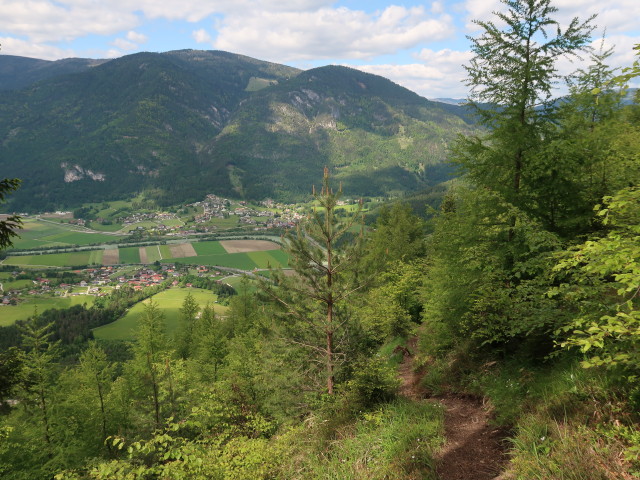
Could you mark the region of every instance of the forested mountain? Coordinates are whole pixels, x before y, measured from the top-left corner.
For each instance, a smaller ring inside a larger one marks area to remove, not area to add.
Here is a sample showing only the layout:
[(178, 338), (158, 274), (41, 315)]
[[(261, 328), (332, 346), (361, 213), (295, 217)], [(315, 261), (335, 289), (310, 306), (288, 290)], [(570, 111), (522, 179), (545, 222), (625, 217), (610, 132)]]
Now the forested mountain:
[[(343, 67), (324, 67), (302, 72), (295, 69), (224, 52), (187, 50), (161, 54), (141, 53), (112, 60), (90, 68), (81, 60), (74, 62), (82, 72), (53, 76), (53, 66), (46, 71), (52, 76), (23, 88), (5, 93), (0, 101), (0, 159), (6, 176), (24, 179), (9, 208), (24, 210), (70, 206), (86, 201), (119, 198), (145, 189), (152, 190), (161, 204), (194, 199), (211, 192), (238, 197), (292, 199), (304, 192), (325, 164), (331, 167), (354, 195), (375, 195), (415, 190), (448, 178), (440, 165), (445, 160), (447, 147), (458, 132), (469, 132), (472, 128), (459, 107), (431, 102), (383, 78)], [(16, 58), (0, 57), (0, 71), (11, 70), (10, 74), (0, 74), (0, 84), (28, 84), (38, 62), (23, 58), (23, 75), (5, 65), (18, 63)]]
[(76, 58), (71, 58), (54, 61), (49, 61), (31, 58), (7, 55), (0, 56), (0, 90), (12, 90), (25, 88), (36, 82), (52, 77), (68, 74), (81, 72), (93, 67), (99, 65), (109, 60), (100, 60)]

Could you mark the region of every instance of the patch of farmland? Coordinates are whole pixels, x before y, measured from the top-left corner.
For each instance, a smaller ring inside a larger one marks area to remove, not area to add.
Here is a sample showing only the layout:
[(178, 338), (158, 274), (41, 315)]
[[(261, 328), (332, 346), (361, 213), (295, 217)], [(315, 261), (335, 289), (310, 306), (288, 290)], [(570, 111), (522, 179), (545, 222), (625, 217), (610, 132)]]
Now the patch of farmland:
[(193, 247), (197, 255), (209, 255), (226, 254), (227, 250), (223, 247), (219, 241), (208, 241), (204, 242), (197, 242), (192, 244)]
[[(219, 266), (244, 270), (252, 270), (258, 267), (254, 261), (249, 257), (247, 253), (239, 253), (235, 254), (204, 255), (200, 255), (193, 257), (185, 257), (180, 259), (180, 263), (187, 264), (215, 266)], [(166, 262), (170, 262), (172, 260), (166, 260)]]
[(198, 256), (196, 251), (191, 243), (183, 243), (185, 244), (169, 245), (171, 257), (176, 258), (180, 258)]
[[(38, 266), (48, 266), (57, 267), (81, 265), (85, 265), (90, 264), (89, 260), (92, 252), (88, 251), (83, 252), (63, 253), (51, 254), (16, 256), (9, 256), (3, 263), (7, 265)], [(94, 258), (98, 257), (94, 254)], [(99, 251), (101, 256), (101, 251)]]
[(146, 263), (150, 264), (162, 260), (162, 256), (160, 248), (160, 245), (154, 245), (145, 247), (146, 251), (146, 256), (147, 260), (143, 263)]
[(14, 247), (18, 249), (26, 249), (42, 247), (80, 245), (85, 245), (101, 243), (112, 241), (123, 237), (121, 236), (107, 235), (99, 233), (79, 232), (69, 225), (50, 222), (44, 222), (33, 219), (26, 219), (20, 232), (20, 237), (14, 241)]
[(161, 259), (168, 259), (173, 258), (173, 256), (169, 245), (160, 245), (159, 248), (161, 256)]
[(110, 249), (104, 250), (103, 255), (102, 263), (105, 265), (111, 265), (118, 264), (120, 259), (119, 250), (116, 248), (112, 249)]
[(280, 245), (270, 241), (262, 240), (225, 240), (219, 242), (228, 253), (241, 253), (261, 251), (276, 250), (280, 249)]
[(139, 247), (127, 247), (125, 248), (119, 248), (119, 259), (122, 264), (134, 264), (141, 263)]
[[(208, 303), (213, 304), (216, 314), (225, 314), (228, 308), (213, 303), (217, 300), (217, 296), (208, 290), (193, 288), (172, 288), (159, 293), (152, 297), (165, 317), (165, 330), (169, 337), (178, 327), (180, 316), (180, 309), (186, 296), (190, 291), (201, 308)], [(122, 317), (113, 323), (99, 327), (93, 330), (95, 338), (101, 340), (134, 340), (138, 321), (144, 310), (144, 305), (148, 299), (135, 305)]]
[(148, 260), (146, 247), (139, 247), (139, 258), (141, 263), (145, 264), (149, 263)]
[(15, 306), (0, 306), (0, 326), (7, 326), (12, 324), (19, 320), (25, 320), (33, 316), (35, 307), (40, 314), (46, 310), (55, 308), (60, 309), (64, 309), (69, 308), (75, 305), (81, 305), (86, 303), (89, 308), (95, 301), (95, 296), (79, 295), (78, 296), (60, 297), (30, 297)]
[[(287, 259), (285, 254), (279, 250), (274, 250), (270, 251), (257, 251), (246, 253), (256, 264), (260, 268), (272, 268), (285, 267), (287, 264)], [(277, 252), (281, 252), (285, 258), (279, 258), (274, 255), (272, 255)]]

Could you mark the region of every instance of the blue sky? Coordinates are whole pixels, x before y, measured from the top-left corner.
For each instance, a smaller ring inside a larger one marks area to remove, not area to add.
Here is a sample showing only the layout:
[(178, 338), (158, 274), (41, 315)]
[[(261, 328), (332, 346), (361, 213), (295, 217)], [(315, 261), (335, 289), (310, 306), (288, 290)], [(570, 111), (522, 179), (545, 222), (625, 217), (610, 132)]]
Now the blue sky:
[[(463, 64), (470, 58), (468, 35), (477, 34), (471, 19), (491, 20), (493, 11), (501, 8), (500, 0), (468, 0), (427, 2), (382, 0), (9, 0), (1, 0), (0, 31), (1, 53), (53, 60), (66, 57), (113, 58), (141, 51), (160, 52), (187, 48), (208, 50), (219, 49), (305, 69), (328, 64), (347, 65), (384, 76), (428, 98), (465, 96)], [(616, 52), (610, 62), (616, 66), (629, 66), (634, 59), (632, 47), (640, 42), (640, 0), (554, 0), (559, 10), (556, 18), (563, 25), (575, 16), (585, 19), (592, 14), (598, 14), (594, 44), (598, 44), (606, 26), (607, 42), (616, 45)], [(564, 60), (558, 65), (561, 73), (568, 73), (581, 65)]]

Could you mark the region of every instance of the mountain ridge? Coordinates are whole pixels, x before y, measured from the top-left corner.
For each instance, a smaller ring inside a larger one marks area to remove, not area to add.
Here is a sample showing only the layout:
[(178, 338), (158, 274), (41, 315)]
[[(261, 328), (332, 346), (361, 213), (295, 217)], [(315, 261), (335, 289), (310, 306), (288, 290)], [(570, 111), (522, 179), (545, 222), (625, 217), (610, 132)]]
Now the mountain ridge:
[[(460, 107), (434, 103), (384, 78), (346, 67), (326, 66), (305, 71), (222, 51), (179, 50), (162, 53), (142, 52), (103, 62), (79, 71), (49, 76), (18, 90), (5, 91), (0, 101), (0, 163), (6, 176), (23, 178), (23, 186), (13, 197), (9, 208), (33, 210), (71, 207), (83, 202), (126, 197), (145, 190), (161, 204), (201, 198), (206, 192), (255, 199), (270, 197), (289, 200), (302, 197), (326, 164), (354, 195), (395, 195), (432, 185), (443, 179), (447, 146), (457, 133), (467, 133), (474, 128)], [(4, 59), (0, 55), (0, 85), (6, 84), (2, 66)]]

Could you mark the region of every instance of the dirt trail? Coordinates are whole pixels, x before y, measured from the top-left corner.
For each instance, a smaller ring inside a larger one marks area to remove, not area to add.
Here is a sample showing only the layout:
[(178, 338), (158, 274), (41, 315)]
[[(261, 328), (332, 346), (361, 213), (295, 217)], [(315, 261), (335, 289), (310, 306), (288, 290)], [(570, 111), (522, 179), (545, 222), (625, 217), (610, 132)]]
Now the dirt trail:
[(414, 371), (412, 352), (415, 352), (416, 339), (412, 338), (409, 342), (408, 348), (403, 352), (404, 358), (399, 370), (399, 374), (402, 380), (400, 394), (413, 400), (428, 399), (440, 402), (445, 407), (445, 432), (446, 442), (441, 451), (436, 454), (437, 470), (440, 480), (499, 480), (507, 459), (505, 453), (505, 432), (489, 424), (489, 414), (480, 401), (472, 397), (451, 395), (434, 397), (429, 397), (425, 389), (419, 384), (423, 373)]

